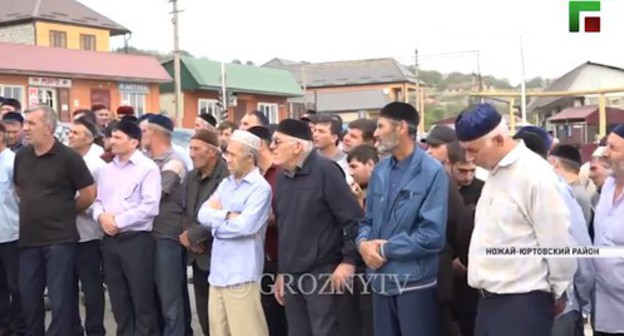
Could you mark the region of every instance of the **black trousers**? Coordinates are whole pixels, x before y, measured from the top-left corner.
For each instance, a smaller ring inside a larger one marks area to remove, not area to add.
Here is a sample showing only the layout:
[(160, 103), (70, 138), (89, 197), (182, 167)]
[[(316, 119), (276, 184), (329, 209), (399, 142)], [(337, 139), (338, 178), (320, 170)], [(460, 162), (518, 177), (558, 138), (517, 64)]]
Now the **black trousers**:
[(85, 299), (85, 317), (84, 330), (87, 336), (105, 336), (106, 332), (104, 327), (105, 299), (102, 274), (102, 261), (101, 240), (92, 240), (94, 241), (83, 242), (78, 244), (78, 251), (76, 259), (76, 274)]
[(266, 261), (265, 259), (264, 274), (261, 283), (261, 301), (267, 324), (270, 336), (288, 336), (288, 330), (285, 309), (276, 300), (272, 289), (275, 283), (277, 266), (276, 262)]
[(338, 304), (339, 296), (328, 294), (330, 286), (328, 286), (329, 276), (337, 265), (333, 265), (315, 271), (315, 272), (298, 275), (285, 274), (284, 283), (284, 295), (286, 315), (290, 336), (333, 336), (340, 335), (340, 330), (338, 322)]
[(554, 317), (554, 300), (551, 293), (538, 291), (528, 293), (499, 295), (482, 292), (479, 302), (475, 331), (475, 336), (496, 336), (500, 335), (511, 336), (551, 336)]
[(598, 332), (594, 332), (593, 335), (596, 336), (624, 336), (624, 333), (608, 333)]
[(124, 232), (113, 237), (105, 236), (102, 241), (103, 259), (107, 285), (114, 317), (117, 325), (116, 336), (151, 336), (159, 334), (157, 318), (157, 308), (154, 296), (155, 292), (154, 277), (154, 240), (150, 232)]
[(467, 276), (464, 272), (463, 274), (455, 274), (453, 284), (454, 290), (452, 307), (453, 315), (459, 327), (462, 336), (473, 336), (474, 334), (475, 324), (479, 299), (479, 292), (473, 288), (470, 287), (467, 282)]
[(353, 279), (351, 286), (347, 291), (338, 298), (338, 315), (340, 331), (340, 335), (345, 336), (373, 336), (372, 292), (370, 286), (366, 287), (366, 281), (365, 274), (361, 273), (356, 275)]
[[(77, 248), (77, 243), (67, 243), (37, 247), (21, 248), (19, 254), (19, 273), (18, 282), (24, 315), (27, 326), (25, 336), (67, 336), (75, 333), (76, 322), (79, 318), (79, 312), (77, 303), (74, 299), (78, 296), (75, 278), (75, 263)], [(52, 319), (47, 331), (45, 331), (45, 311), (43, 295), (47, 285)]]
[(209, 285), (208, 281), (209, 271), (205, 271), (198, 267), (195, 261), (192, 265), (193, 271), (193, 284), (195, 293), (196, 313), (197, 311), (198, 320), (204, 336), (210, 336), (209, 329), (208, 302), (209, 298)]
[(0, 336), (9, 335), (16, 333), (24, 333), (26, 326), (25, 321), (23, 316), (21, 302), (18, 285), (18, 261), (19, 251), (16, 241), (12, 242), (0, 243)]

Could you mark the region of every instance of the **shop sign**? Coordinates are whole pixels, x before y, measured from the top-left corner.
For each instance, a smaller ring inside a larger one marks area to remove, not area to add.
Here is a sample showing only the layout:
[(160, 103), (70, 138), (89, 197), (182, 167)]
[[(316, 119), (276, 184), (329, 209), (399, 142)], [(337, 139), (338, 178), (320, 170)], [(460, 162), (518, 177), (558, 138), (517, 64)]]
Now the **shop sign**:
[(120, 83), (119, 86), (119, 91), (123, 92), (132, 93), (144, 93), (146, 94), (150, 92), (149, 86), (148, 85), (129, 83)]
[(70, 79), (49, 78), (43, 77), (29, 77), (29, 85), (32, 86), (48, 87), (63, 88), (71, 88), (72, 83)]

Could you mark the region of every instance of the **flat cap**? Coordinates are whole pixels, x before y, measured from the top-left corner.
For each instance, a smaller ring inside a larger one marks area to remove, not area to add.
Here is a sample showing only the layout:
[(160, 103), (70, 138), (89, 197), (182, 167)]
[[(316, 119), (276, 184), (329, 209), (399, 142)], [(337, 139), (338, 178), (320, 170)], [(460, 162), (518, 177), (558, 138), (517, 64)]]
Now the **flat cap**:
[(457, 136), (454, 130), (450, 127), (443, 125), (437, 125), (430, 131), (425, 141), (427, 143), (431, 145), (438, 145), (449, 144), (457, 141)]

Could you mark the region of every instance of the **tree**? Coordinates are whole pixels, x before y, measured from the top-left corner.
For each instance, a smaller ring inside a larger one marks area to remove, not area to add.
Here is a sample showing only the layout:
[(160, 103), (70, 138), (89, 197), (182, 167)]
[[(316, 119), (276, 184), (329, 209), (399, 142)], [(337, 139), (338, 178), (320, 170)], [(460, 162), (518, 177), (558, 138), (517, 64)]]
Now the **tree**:
[(255, 65), (252, 61), (248, 61), (247, 60), (246, 65), (250, 66), (254, 66)]
[(239, 60), (237, 59), (235, 59), (230, 63), (235, 64), (239, 64), (239, 65), (243, 63)]

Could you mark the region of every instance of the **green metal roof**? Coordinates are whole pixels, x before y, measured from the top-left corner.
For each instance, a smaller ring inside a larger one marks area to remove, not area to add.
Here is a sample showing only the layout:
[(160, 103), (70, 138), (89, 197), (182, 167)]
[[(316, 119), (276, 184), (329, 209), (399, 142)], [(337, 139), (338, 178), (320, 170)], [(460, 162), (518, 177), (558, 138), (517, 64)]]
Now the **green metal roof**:
[[(226, 88), (236, 93), (250, 93), (271, 95), (289, 97), (303, 96), (303, 91), (290, 72), (286, 70), (266, 68), (248, 65), (230, 64), (225, 64), (226, 80)], [(221, 90), (221, 62), (214, 61), (204, 58), (200, 58), (182, 57), (181, 82), (183, 90)], [(173, 78), (173, 60), (162, 65), (170, 74)], [(165, 92), (172, 91), (174, 85), (168, 84), (161, 86), (161, 90)]]

